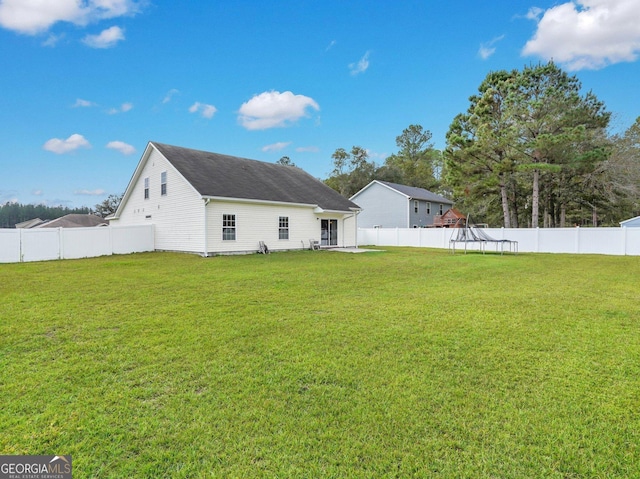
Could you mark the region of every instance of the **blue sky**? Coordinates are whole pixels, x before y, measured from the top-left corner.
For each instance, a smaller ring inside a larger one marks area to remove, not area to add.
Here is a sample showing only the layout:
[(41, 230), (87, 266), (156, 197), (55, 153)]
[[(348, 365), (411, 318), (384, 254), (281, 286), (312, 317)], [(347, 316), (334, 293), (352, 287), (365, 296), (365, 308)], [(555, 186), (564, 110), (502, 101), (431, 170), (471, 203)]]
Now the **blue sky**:
[(636, 0), (602, 0), (384, 1), (370, 0), (280, 1), (248, 0), (171, 2), (163, 0), (0, 0), (0, 59), (4, 69), (0, 79), (0, 204), (9, 201), (70, 206), (94, 206), (108, 195), (123, 193), (148, 140), (273, 162), (285, 155), (314, 176), (325, 179), (332, 170), (331, 154), (339, 147), (363, 146), (378, 165), (397, 150), (394, 138), (412, 123), (431, 131), (436, 148), (445, 147), (445, 134), (454, 116), (467, 109), (469, 100), (489, 71), (515, 68), (552, 59), (581, 80), (585, 90), (592, 90), (614, 115), (612, 128), (623, 131), (640, 115), (640, 65), (640, 3)]

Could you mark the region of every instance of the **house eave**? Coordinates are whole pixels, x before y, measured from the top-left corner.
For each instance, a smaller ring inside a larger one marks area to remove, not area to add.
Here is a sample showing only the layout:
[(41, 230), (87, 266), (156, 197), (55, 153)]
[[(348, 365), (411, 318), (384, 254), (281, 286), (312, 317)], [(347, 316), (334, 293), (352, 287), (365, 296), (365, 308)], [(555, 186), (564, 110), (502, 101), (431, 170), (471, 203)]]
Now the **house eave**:
[(277, 205), (311, 208), (317, 208), (316, 204), (297, 203), (269, 200), (242, 198), (228, 197), (214, 196), (202, 195), (203, 200), (218, 201), (258, 204)]
[(349, 210), (340, 210), (324, 209), (320, 207), (316, 207), (314, 210), (314, 213), (319, 214), (347, 214), (356, 213), (362, 210), (360, 209), (362, 208), (356, 208), (350, 207)]

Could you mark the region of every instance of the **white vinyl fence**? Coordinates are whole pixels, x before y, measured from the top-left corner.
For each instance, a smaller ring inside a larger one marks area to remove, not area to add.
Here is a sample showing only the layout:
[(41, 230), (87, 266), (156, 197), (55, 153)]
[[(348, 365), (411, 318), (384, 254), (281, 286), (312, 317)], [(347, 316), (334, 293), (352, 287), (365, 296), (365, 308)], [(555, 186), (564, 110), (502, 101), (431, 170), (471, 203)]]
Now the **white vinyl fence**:
[(2, 229), (0, 229), (0, 263), (8, 263), (93, 257), (116, 254), (124, 254), (154, 250), (154, 232), (153, 225), (140, 225), (138, 226), (119, 226), (75, 228)]
[[(544, 228), (526, 229), (484, 228), (483, 231), (493, 238), (500, 240), (505, 239), (518, 242), (518, 252), (593, 254), (622, 255), (640, 255), (640, 228), (577, 228)], [(449, 249), (451, 244), (450, 240), (456, 229), (442, 228), (359, 228), (358, 233), (358, 245), (427, 247)], [(481, 246), (477, 243), (469, 243), (466, 249), (479, 250)], [(455, 251), (464, 250), (464, 244), (458, 243)], [(488, 252), (493, 251), (492, 244), (484, 246)]]

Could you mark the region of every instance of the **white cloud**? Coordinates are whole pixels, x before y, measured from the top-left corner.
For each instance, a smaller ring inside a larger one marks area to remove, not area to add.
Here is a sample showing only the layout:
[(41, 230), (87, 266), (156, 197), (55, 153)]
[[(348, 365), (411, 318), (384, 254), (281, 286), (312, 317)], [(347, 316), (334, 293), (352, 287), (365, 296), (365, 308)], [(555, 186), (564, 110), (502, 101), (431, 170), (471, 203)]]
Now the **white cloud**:
[(127, 112), (133, 109), (133, 104), (129, 102), (125, 103), (124, 103), (118, 108), (112, 108), (107, 111), (108, 114), (113, 115), (115, 114)]
[(335, 41), (337, 40), (332, 40), (327, 47), (326, 46), (325, 52), (327, 52), (335, 46), (337, 42)]
[(485, 60), (492, 56), (495, 53), (496, 49), (495, 45), (504, 38), (504, 34), (500, 36), (495, 38), (488, 42), (482, 43), (479, 49), (478, 54), (483, 60)]
[(170, 89), (165, 96), (162, 101), (163, 104), (169, 103), (172, 100), (173, 96), (179, 93), (179, 90), (175, 89)]
[(353, 63), (349, 64), (349, 68), (351, 75), (357, 75), (366, 71), (369, 67), (369, 57), (370, 53), (368, 50), (361, 59), (357, 63)]
[(49, 36), (42, 44), (44, 46), (50, 47), (54, 47), (61, 39), (65, 37), (65, 33), (59, 35), (51, 34)]
[(540, 16), (544, 13), (544, 10), (538, 7), (531, 7), (527, 13), (525, 18), (532, 20), (539, 20)]
[(202, 117), (209, 119), (211, 119), (217, 111), (216, 107), (212, 105), (196, 102), (189, 108), (189, 112), (194, 113), (199, 112)]
[(32, 195), (37, 196), (41, 196), (43, 195), (43, 191), (39, 189), (32, 191)]
[(133, 0), (1, 0), (0, 5), (0, 26), (20, 33), (33, 35), (44, 32), (58, 22), (68, 22), (80, 26), (84, 26), (101, 20), (136, 14), (140, 11), (141, 3)]
[(273, 144), (272, 144), (262, 147), (262, 151), (265, 152), (278, 151), (282, 150), (292, 143), (290, 142), (278, 142)]
[(315, 146), (309, 146), (305, 147), (298, 147), (294, 150), (297, 152), (311, 152), (313, 153), (318, 152), (320, 151), (319, 147)]
[(110, 48), (116, 45), (116, 43), (125, 39), (124, 34), (124, 30), (117, 26), (113, 26), (104, 30), (99, 35), (86, 35), (82, 41), (91, 48)]
[(90, 148), (91, 146), (89, 142), (80, 134), (73, 134), (65, 140), (56, 138), (49, 139), (43, 146), (43, 149), (57, 154), (61, 154), (73, 151), (79, 148)]
[(92, 107), (97, 105), (93, 102), (86, 100), (78, 98), (74, 104), (71, 106), (75, 108), (80, 107)]
[(111, 149), (118, 151), (124, 155), (129, 155), (134, 154), (136, 150), (132, 145), (125, 143), (121, 141), (110, 141), (105, 147)]
[(242, 104), (239, 110), (239, 120), (243, 127), (249, 130), (259, 130), (277, 127), (283, 127), (287, 126), (303, 117), (307, 116), (307, 108), (319, 110), (320, 108), (316, 101), (309, 97), (302, 95), (296, 95), (289, 91), (281, 93), (277, 91), (270, 91), (256, 95), (248, 101)]
[(106, 191), (102, 189), (88, 190), (90, 189), (81, 189), (79, 190), (75, 190), (74, 193), (75, 195), (92, 196), (100, 196), (105, 195)]
[(598, 69), (614, 63), (636, 61), (640, 52), (640, 2), (636, 0), (573, 0), (548, 9), (540, 16), (541, 12), (530, 11), (529, 17), (538, 21), (536, 35), (526, 43), (522, 55), (534, 55), (553, 60), (564, 65), (568, 70)]

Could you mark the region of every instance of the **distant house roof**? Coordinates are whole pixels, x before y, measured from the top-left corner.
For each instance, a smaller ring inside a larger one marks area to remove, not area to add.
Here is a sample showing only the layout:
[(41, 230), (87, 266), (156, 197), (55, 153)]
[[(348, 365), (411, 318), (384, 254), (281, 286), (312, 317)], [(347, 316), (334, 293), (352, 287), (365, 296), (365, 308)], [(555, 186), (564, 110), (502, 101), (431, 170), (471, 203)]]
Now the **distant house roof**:
[(448, 210), (441, 216), (445, 217), (450, 218), (448, 217), (461, 219), (466, 217), (466, 215), (465, 215), (455, 208), (452, 208)]
[(149, 143), (160, 152), (196, 190), (203, 197), (217, 197), (256, 200), (315, 205), (325, 210), (342, 211), (350, 211), (360, 209), (357, 205), (320, 181), (297, 167), (282, 165), (169, 145), (155, 142)]
[[(421, 200), (440, 203), (453, 204), (451, 200), (423, 188), (415, 187), (393, 183), (385, 181), (375, 180), (360, 191), (364, 190), (374, 183), (378, 183), (397, 191), (406, 196), (410, 199)], [(356, 197), (361, 192), (357, 192), (352, 198)]]
[(36, 219), (33, 219), (18, 223), (15, 226), (15, 228), (20, 229), (28, 229), (36, 227), (44, 223), (44, 220), (43, 220), (39, 218), (34, 218)]
[(620, 226), (623, 227), (640, 227), (640, 216), (639, 216), (620, 222)]
[(433, 226), (438, 227), (460, 227), (466, 225), (466, 216), (456, 209), (454, 208), (449, 208), (444, 214), (435, 216)]
[(108, 225), (108, 221), (95, 215), (89, 214), (69, 214), (36, 226), (36, 228), (55, 228), (60, 227), (64, 228), (91, 227)]

